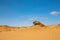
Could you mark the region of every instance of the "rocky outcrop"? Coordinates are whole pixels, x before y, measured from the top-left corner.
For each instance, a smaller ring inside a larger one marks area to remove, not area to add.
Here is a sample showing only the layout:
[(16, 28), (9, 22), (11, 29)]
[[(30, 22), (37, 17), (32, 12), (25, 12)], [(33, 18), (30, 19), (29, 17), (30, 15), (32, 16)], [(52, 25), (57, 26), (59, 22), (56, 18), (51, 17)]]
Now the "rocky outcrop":
[(33, 22), (34, 26), (39, 25), (41, 27), (42, 27), (46, 26), (38, 21), (35, 21)]

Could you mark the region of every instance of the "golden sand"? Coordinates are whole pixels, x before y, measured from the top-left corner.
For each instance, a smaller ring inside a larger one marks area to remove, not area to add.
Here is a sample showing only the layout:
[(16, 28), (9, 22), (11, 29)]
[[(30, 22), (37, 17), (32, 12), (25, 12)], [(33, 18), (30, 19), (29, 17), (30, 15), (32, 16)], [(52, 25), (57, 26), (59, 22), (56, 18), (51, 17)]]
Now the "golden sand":
[(52, 25), (47, 27), (43, 27), (35, 26), (29, 27), (23, 28), (25, 27), (18, 28), (6, 27), (0, 27), (0, 40), (60, 40), (60, 25)]

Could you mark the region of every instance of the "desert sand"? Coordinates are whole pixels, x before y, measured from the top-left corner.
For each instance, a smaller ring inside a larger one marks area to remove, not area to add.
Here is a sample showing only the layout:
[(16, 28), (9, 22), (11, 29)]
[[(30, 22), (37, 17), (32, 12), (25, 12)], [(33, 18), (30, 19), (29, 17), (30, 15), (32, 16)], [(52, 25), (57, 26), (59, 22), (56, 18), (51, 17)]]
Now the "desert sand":
[(56, 24), (58, 25), (51, 25), (42, 27), (38, 25), (34, 26), (26, 27), (6, 27), (2, 26), (2, 28), (0, 25), (0, 40), (60, 40), (60, 24)]

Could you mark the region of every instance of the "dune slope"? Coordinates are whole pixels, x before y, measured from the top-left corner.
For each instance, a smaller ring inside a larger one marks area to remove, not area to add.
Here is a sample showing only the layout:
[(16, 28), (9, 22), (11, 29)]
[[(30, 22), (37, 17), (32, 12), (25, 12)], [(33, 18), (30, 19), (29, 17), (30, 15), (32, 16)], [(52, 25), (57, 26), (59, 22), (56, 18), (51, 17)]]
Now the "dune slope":
[[(13, 30), (9, 31), (4, 31), (4, 30), (0, 32), (0, 40), (60, 40), (60, 25), (56, 25), (56, 26), (42, 27), (34, 26), (33, 27), (23, 28), (18, 28), (20, 29), (17, 28)], [(3, 29), (3, 28), (2, 27), (2, 29)], [(13, 29), (13, 28), (12, 27), (12, 29)]]

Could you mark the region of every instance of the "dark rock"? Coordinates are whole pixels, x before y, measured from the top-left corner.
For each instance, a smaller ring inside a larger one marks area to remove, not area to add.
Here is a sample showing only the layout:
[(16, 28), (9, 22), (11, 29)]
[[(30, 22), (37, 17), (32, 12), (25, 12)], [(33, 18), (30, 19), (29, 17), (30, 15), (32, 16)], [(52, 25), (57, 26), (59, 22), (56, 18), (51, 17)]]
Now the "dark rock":
[(38, 21), (34, 21), (33, 24), (36, 25), (40, 25), (41, 27), (44, 26), (46, 26)]

